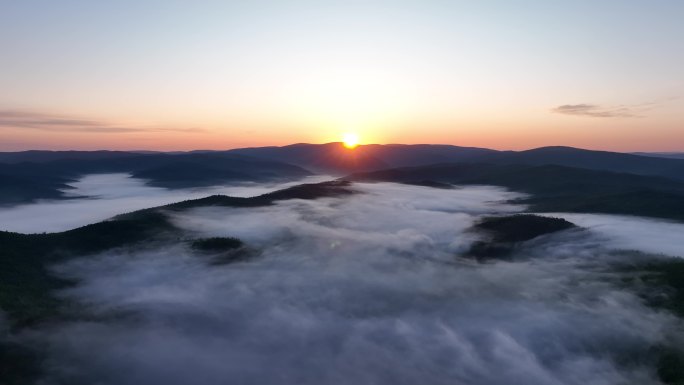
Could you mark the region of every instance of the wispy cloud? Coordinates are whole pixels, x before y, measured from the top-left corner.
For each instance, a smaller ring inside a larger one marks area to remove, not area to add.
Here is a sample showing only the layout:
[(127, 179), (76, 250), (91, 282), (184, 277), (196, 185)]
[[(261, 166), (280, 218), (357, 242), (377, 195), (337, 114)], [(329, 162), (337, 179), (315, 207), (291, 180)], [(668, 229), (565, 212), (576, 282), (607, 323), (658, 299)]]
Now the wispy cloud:
[(551, 112), (567, 115), (600, 118), (639, 118), (644, 117), (647, 112), (665, 105), (669, 103), (681, 99), (677, 96), (672, 96), (638, 104), (620, 105), (605, 105), (586, 103), (561, 105), (551, 109)]
[(656, 104), (652, 103), (636, 105), (605, 106), (593, 104), (573, 104), (563, 105), (553, 108), (551, 112), (567, 115), (602, 118), (632, 118), (641, 117), (643, 112), (652, 108)]
[(115, 133), (142, 132), (162, 132), (166, 131), (199, 133), (206, 131), (200, 128), (173, 128), (151, 127), (131, 127), (116, 125), (103, 121), (78, 118), (60, 115), (30, 111), (20, 110), (0, 110), (0, 128), (22, 128), (46, 131), (61, 132)]

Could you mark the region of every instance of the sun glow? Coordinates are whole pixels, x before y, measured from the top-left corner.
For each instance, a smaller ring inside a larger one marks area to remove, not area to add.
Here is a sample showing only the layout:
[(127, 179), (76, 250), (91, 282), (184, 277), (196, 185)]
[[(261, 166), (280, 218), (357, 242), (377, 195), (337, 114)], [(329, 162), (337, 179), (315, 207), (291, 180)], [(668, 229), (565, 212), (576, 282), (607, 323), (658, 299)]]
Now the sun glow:
[(355, 133), (346, 133), (344, 134), (343, 135), (343, 144), (345, 147), (349, 149), (353, 149), (359, 145), (359, 136)]

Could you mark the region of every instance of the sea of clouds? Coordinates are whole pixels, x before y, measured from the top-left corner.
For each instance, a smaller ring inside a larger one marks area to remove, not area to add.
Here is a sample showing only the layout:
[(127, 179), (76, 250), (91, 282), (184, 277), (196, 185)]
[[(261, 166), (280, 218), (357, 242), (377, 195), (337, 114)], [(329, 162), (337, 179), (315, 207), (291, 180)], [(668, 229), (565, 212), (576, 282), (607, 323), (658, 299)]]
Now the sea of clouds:
[[(484, 215), (518, 212), (525, 208), (505, 203), (518, 195), (492, 187), (467, 187), (449, 190), (381, 183), (354, 185), (360, 194), (339, 198), (283, 201), (268, 207), (247, 209), (207, 207), (174, 214), (172, 219), (189, 237), (232, 236), (244, 240), (251, 255), (250, 259), (218, 267), (182, 242), (107, 252), (74, 260), (54, 268), (56, 273), (80, 282), (60, 295), (86, 307), (90, 320), (68, 322), (32, 332), (29, 339), (48, 351), (45, 383), (121, 385), (126, 384), (398, 384), (552, 385), (557, 384), (657, 384), (654, 363), (647, 349), (669, 343), (682, 343), (681, 322), (670, 314), (647, 308), (637, 296), (620, 285), (620, 276), (607, 267), (620, 255), (611, 250), (622, 246), (609, 232), (576, 229), (534, 239), (520, 248), (514, 261), (479, 263), (461, 256), (479, 236), (469, 228)], [(631, 242), (626, 248), (638, 248), (638, 242)], [(617, 219), (606, 227), (620, 227)]]

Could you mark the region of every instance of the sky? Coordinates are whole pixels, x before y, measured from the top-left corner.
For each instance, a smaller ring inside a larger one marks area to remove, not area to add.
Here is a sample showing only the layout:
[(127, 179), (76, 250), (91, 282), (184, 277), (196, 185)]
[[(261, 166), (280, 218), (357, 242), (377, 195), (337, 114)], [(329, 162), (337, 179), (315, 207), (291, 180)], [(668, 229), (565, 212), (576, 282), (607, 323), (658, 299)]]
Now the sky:
[(344, 133), (357, 133), (362, 143), (438, 143), (506, 149), (526, 149), (552, 144), (620, 151), (684, 151), (684, 1), (674, 0), (551, 1), (547, 0), (429, 1), (302, 1), (238, 1), (122, 0), (110, 3), (81, 0), (0, 0), (0, 152), (33, 149), (105, 149), (190, 150), (340, 141)]

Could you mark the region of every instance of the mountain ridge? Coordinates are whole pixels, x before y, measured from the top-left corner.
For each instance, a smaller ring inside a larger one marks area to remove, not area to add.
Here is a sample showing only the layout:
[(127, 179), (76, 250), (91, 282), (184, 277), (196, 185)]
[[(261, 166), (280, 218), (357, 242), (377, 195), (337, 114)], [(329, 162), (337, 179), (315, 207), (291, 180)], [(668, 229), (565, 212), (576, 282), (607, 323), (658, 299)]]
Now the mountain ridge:
[[(345, 148), (340, 142), (322, 144), (299, 143), (285, 146), (251, 147), (221, 151), (197, 151), (178, 153), (150, 153), (111, 151), (31, 151), (12, 153), (0, 153), (0, 175), (7, 183), (0, 184), (0, 204), (21, 203), (43, 198), (58, 199), (62, 197), (60, 190), (64, 185), (84, 175), (98, 173), (125, 172), (145, 180), (152, 185), (169, 188), (200, 187), (225, 183), (294, 180), (315, 173), (343, 176), (355, 173), (444, 164), (478, 163), (504, 166), (509, 165), (535, 166), (554, 165), (589, 170), (658, 177), (684, 181), (684, 160), (613, 152), (581, 149), (565, 146), (550, 146), (521, 151), (501, 151), (476, 147), (432, 144), (372, 144), (359, 146), (352, 150)], [(419, 178), (413, 181), (439, 182)]]

